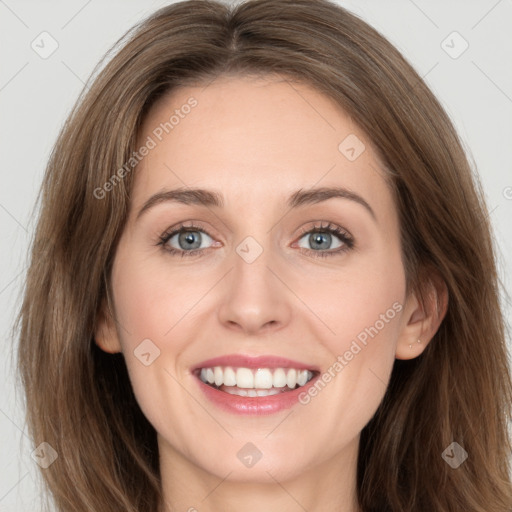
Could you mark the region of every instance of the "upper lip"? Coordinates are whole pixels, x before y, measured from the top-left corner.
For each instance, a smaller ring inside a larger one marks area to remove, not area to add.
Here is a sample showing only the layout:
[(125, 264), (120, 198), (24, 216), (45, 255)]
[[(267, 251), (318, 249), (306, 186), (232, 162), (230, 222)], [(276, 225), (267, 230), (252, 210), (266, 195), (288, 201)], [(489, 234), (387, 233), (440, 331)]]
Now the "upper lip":
[(305, 369), (315, 371), (319, 371), (318, 367), (309, 363), (304, 363), (275, 355), (269, 355), (253, 356), (238, 354), (230, 354), (206, 360), (194, 366), (192, 372), (202, 368), (209, 368), (217, 366), (221, 366), (242, 367), (254, 369), (263, 368), (284, 368)]

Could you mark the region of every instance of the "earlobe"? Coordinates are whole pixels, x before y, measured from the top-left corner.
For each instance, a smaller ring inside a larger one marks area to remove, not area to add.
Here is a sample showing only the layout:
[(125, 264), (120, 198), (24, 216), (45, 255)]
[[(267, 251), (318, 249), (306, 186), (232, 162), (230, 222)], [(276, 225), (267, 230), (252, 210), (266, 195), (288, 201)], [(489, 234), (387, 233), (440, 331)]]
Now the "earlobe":
[(94, 341), (99, 348), (105, 352), (113, 354), (118, 353), (122, 351), (114, 321), (105, 301), (104, 299), (96, 317), (96, 323), (94, 331)]
[(419, 300), (416, 293), (412, 293), (407, 300), (403, 315), (403, 326), (400, 333), (396, 349), (396, 358), (405, 360), (412, 359), (421, 355), (434, 336), (446, 314), (448, 303), (448, 292), (446, 284), (438, 275), (431, 276), (425, 286), (424, 300)]

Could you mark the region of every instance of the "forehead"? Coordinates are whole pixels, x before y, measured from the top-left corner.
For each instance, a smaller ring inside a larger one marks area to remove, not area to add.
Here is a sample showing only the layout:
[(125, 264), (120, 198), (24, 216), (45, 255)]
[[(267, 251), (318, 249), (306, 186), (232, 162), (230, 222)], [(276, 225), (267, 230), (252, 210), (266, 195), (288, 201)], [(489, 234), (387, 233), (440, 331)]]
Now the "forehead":
[(299, 188), (342, 186), (372, 199), (376, 210), (390, 207), (390, 193), (384, 180), (378, 159), (368, 138), (351, 118), (333, 101), (310, 86), (278, 78), (220, 77), (207, 85), (175, 89), (159, 100), (148, 113), (139, 136), (139, 146), (146, 144), (153, 146), (137, 166), (132, 201), (132, 205), (141, 205), (150, 195), (162, 190), (183, 187), (198, 187), (212, 189), (223, 193), (226, 208), (241, 201), (248, 206), (282, 206), (284, 199)]

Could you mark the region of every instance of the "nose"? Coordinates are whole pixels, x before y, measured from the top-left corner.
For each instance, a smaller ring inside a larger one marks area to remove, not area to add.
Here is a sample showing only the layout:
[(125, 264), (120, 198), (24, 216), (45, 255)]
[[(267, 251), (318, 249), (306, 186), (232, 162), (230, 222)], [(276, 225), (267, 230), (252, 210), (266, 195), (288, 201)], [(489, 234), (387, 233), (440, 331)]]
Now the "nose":
[(269, 250), (265, 249), (254, 261), (246, 260), (234, 250), (233, 257), (233, 268), (226, 278), (218, 314), (219, 321), (228, 329), (239, 331), (247, 335), (255, 335), (281, 329), (289, 323), (291, 316), (291, 302), (293, 295), (285, 283), (284, 269), (279, 266), (277, 259), (272, 257)]

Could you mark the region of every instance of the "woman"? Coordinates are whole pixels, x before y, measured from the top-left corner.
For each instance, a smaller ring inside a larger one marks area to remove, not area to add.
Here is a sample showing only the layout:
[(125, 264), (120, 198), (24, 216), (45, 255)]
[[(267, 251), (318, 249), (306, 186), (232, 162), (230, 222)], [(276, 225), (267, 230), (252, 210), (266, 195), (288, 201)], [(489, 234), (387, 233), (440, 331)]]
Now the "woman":
[(59, 511), (277, 510), (394, 511), (508, 511), (512, 502), (507, 428), (512, 394), (490, 228), (482, 195), (451, 122), (423, 81), (390, 43), (354, 15), (328, 1), (249, 1), (232, 8), (216, 2), (194, 0), (167, 6), (134, 29), (79, 102), (58, 139), (42, 185), (42, 208), (20, 318), (20, 369), (27, 396), (28, 422), (35, 442), (47, 442), (43, 475)]

